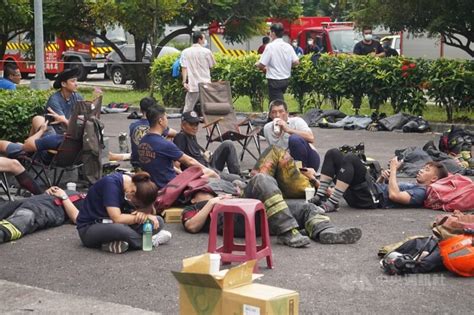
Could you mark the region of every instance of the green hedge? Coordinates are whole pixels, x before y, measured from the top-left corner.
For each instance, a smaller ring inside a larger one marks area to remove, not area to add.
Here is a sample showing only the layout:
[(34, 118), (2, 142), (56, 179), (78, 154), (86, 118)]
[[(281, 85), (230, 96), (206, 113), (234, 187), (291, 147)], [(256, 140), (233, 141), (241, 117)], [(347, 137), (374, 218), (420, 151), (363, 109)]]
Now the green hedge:
[[(463, 108), (469, 112), (474, 109), (474, 61), (469, 61), (440, 59), (432, 61), (423, 59), (395, 58), (375, 58), (368, 56), (334, 55), (322, 55), (314, 65), (310, 56), (305, 55), (300, 60), (300, 65), (293, 69), (289, 90), (299, 103), (300, 111), (320, 106), (325, 100), (330, 100), (334, 108), (340, 108), (343, 98), (351, 99), (355, 96), (368, 96), (381, 102), (390, 98), (391, 104), (395, 112), (404, 111), (421, 115), (425, 109), (428, 98), (446, 110), (449, 122), (453, 112)], [(267, 94), (266, 77), (254, 66), (260, 56), (253, 54), (237, 57), (215, 54), (217, 65), (212, 69), (211, 74), (214, 81), (225, 80), (231, 83), (233, 97), (249, 96), (254, 111), (263, 111), (263, 102)], [(156, 60), (152, 69), (152, 78), (166, 106), (179, 107), (183, 106), (185, 93), (181, 84), (181, 78), (171, 78), (171, 64), (176, 60), (176, 56), (168, 56)]]
[(28, 135), (31, 124), (32, 118), (36, 115), (44, 113), (44, 107), (52, 91), (38, 91), (26, 89), (20, 89), (15, 91), (0, 90), (0, 139), (15, 142), (22, 142)]

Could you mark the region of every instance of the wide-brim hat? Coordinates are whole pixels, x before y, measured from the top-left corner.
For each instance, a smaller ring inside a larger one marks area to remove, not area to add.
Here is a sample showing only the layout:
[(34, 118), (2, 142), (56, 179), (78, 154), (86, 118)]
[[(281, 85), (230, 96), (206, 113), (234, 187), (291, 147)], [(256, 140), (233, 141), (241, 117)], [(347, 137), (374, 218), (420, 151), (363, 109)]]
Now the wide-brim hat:
[(79, 73), (79, 69), (77, 68), (69, 68), (65, 70), (57, 75), (55, 80), (53, 84), (53, 88), (58, 89), (62, 88), (61, 87), (61, 83), (75, 77), (77, 78)]

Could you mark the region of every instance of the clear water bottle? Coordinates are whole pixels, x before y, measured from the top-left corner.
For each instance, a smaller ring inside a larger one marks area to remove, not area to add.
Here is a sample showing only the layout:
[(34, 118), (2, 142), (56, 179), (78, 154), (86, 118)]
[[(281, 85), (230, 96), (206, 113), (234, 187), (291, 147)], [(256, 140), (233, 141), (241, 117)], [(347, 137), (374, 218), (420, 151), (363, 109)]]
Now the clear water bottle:
[(147, 219), (143, 225), (143, 240), (142, 247), (143, 251), (151, 251), (152, 249), (152, 238), (153, 226), (151, 221)]
[(119, 142), (119, 147), (120, 153), (129, 153), (128, 138), (127, 133), (123, 132), (121, 133), (120, 133), (118, 138)]

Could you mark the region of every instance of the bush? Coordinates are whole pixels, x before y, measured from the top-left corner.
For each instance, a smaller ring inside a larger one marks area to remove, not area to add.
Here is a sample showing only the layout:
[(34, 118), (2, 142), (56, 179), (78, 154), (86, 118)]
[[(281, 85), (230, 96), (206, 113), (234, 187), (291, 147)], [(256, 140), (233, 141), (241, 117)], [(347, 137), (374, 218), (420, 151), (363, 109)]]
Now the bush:
[[(463, 109), (472, 110), (474, 101), (473, 95), (474, 85), (474, 62), (470, 61), (409, 59), (403, 57), (375, 58), (370, 56), (334, 55), (323, 54), (314, 64), (309, 54), (300, 58), (300, 65), (293, 69), (289, 90), (298, 102), (300, 111), (311, 108), (320, 108), (324, 101), (330, 100), (334, 109), (339, 109), (344, 98), (349, 99), (365, 95), (378, 104), (390, 99), (394, 112), (405, 111), (418, 115), (422, 115), (428, 96), (434, 99), (436, 103), (445, 108), (450, 122), (454, 110)], [(260, 56), (253, 54), (237, 57), (215, 54), (217, 63), (211, 71), (212, 81), (226, 80), (230, 82), (234, 98), (249, 96), (253, 111), (262, 111), (264, 98), (268, 96), (265, 75), (254, 66)], [(152, 73), (155, 84), (162, 94), (165, 104), (169, 106), (173, 103), (182, 104), (184, 99), (184, 92), (181, 86), (181, 81), (171, 77), (171, 65), (176, 57), (166, 57), (154, 62)]]
[(474, 62), (470, 61), (460, 61), (454, 60), (441, 59), (431, 62), (429, 69), (429, 81), (427, 85), (428, 91), (428, 95), (433, 98), (438, 105), (445, 108), (449, 123), (453, 118), (453, 112), (463, 108), (472, 111), (474, 107)]
[(170, 107), (179, 108), (184, 106), (185, 95), (186, 93), (183, 87), (181, 75), (176, 78), (172, 78), (172, 66), (180, 54), (171, 54), (154, 60), (151, 70), (151, 77), (154, 90), (157, 90), (161, 94), (163, 103), (165, 107)]
[(231, 86), (233, 98), (237, 98), (243, 96), (249, 96), (252, 108), (252, 109), (259, 112), (263, 111), (263, 103), (267, 93), (267, 85), (264, 73), (261, 72), (255, 65), (259, 58), (259, 56), (255, 54), (250, 54), (238, 57), (233, 57), (220, 54), (216, 54), (216, 61), (217, 63), (211, 70), (212, 81), (229, 81)]
[(0, 90), (0, 139), (7, 140), (14, 142), (23, 142), (28, 135), (33, 116), (43, 114), (45, 105), (52, 91), (40, 91), (25, 89), (20, 89), (16, 91), (10, 91)]
[[(266, 82), (264, 74), (255, 67), (258, 57), (257, 55), (251, 54), (239, 57), (231, 57), (220, 54), (215, 54), (216, 64), (211, 70), (211, 76), (213, 81), (229, 81), (231, 86), (233, 98), (237, 98), (243, 96), (249, 96), (250, 98), (253, 110), (262, 111), (266, 88)], [(155, 60), (152, 67), (151, 76), (154, 83), (154, 87), (162, 96), (163, 102), (166, 107), (183, 107), (186, 93), (182, 86), (181, 76), (177, 78), (173, 78), (171, 74), (172, 65), (178, 55), (169, 55)]]

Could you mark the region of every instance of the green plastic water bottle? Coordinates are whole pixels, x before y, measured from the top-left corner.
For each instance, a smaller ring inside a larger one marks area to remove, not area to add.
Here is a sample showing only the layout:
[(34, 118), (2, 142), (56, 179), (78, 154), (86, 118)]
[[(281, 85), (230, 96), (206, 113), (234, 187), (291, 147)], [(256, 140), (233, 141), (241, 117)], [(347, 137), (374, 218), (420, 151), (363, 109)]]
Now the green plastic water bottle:
[(153, 228), (152, 223), (148, 218), (143, 225), (143, 240), (142, 247), (143, 251), (152, 251), (152, 234)]

